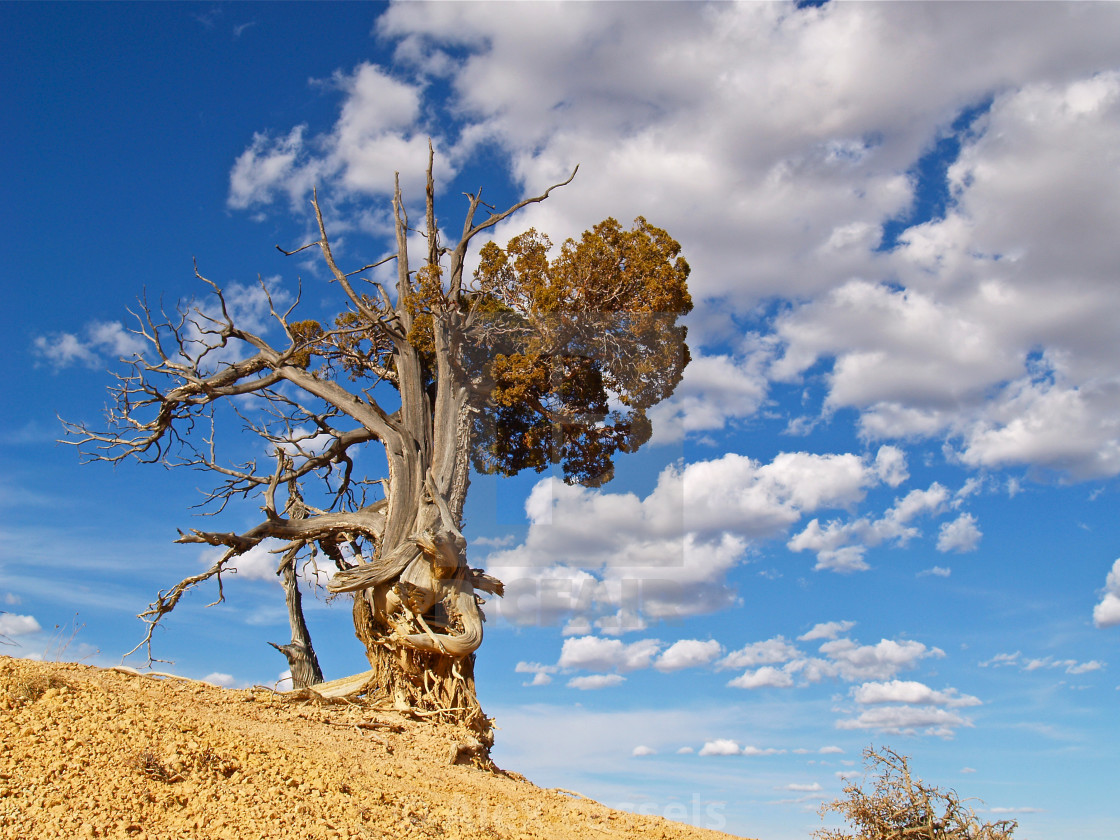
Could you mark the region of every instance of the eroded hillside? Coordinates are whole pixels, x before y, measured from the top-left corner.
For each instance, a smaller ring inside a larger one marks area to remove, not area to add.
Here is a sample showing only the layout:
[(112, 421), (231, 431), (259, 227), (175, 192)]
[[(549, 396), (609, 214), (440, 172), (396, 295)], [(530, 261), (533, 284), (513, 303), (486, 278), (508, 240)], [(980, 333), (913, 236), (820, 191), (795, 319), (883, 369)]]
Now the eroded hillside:
[(80, 665), (0, 658), (0, 837), (22, 840), (95, 837), (164, 840), (175, 838), (223, 838), (247, 840), (426, 838), (520, 840), (587, 840), (628, 837), (662, 840), (715, 840), (729, 835), (614, 810), (566, 792), (541, 789), (513, 773), (494, 772), (454, 762), (468, 735), (450, 726), (416, 720), (362, 706), (291, 703), (266, 690), (226, 690), (194, 682), (134, 675)]

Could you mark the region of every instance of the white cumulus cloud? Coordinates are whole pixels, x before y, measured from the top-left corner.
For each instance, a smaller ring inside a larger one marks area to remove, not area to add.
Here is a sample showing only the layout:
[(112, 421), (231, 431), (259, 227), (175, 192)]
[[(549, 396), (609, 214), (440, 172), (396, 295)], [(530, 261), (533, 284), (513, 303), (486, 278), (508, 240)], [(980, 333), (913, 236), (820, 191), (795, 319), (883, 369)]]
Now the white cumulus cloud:
[(921, 531), (910, 522), (920, 515), (934, 515), (944, 510), (950, 496), (949, 490), (935, 481), (928, 489), (911, 491), (899, 500), (878, 519), (863, 516), (848, 521), (832, 520), (823, 525), (815, 518), (789, 540), (787, 545), (793, 552), (812, 551), (817, 555), (816, 568), (845, 573), (868, 570), (869, 566), (864, 558), (867, 550), (887, 542), (903, 547)]
[(524, 544), (490, 553), (485, 565), (507, 583), (507, 595), (496, 607), (505, 618), (518, 623), (554, 624), (574, 614), (595, 622), (604, 633), (643, 629), (647, 619), (681, 617), (726, 608), (735, 602), (725, 576), (741, 561), (751, 541), (774, 537), (811, 511), (855, 506), (881, 478), (875, 461), (853, 454), (817, 454), (787, 451), (766, 464), (732, 452), (717, 459), (666, 468), (648, 497), (570, 486), (551, 478), (536, 483), (525, 504), (530, 526)]
[[(393, 172), (400, 171), (402, 188), (414, 195), (423, 189), (423, 174), (427, 165), (428, 137), (422, 126), (422, 84), (392, 75), (373, 63), (363, 62), (348, 73), (339, 70), (327, 84), (342, 93), (343, 101), (338, 119), (330, 131), (308, 138), (308, 126), (298, 125), (279, 137), (259, 132), (231, 168), (228, 202), (232, 208), (241, 209), (272, 203), (277, 193), (286, 194), (292, 207), (300, 209), (312, 187), (328, 184), (339, 198), (349, 195), (391, 195), (394, 187)], [(454, 172), (446, 154), (437, 161), (436, 176), (441, 183)], [(432, 136), (436, 146), (443, 145), (438, 135)]]
[(944, 652), (938, 648), (931, 648), (919, 642), (911, 640), (899, 641), (884, 639), (875, 645), (861, 645), (849, 639), (839, 639), (823, 643), (818, 650), (828, 658), (824, 664), (810, 663), (812, 669), (819, 668), (825, 673), (850, 681), (888, 679), (900, 671), (914, 667), (922, 659), (944, 657)]
[(26, 635), (39, 632), (41, 627), (36, 619), (30, 615), (21, 615), (5, 612), (0, 612), (0, 636), (12, 637), (22, 635)]
[(752, 671), (748, 670), (740, 676), (731, 680), (727, 684), (731, 687), (747, 689), (770, 688), (785, 688), (793, 685), (793, 680), (789, 670), (776, 668), (772, 666), (764, 666)]
[(723, 647), (715, 640), (704, 640), (684, 639), (674, 643), (660, 655), (654, 663), (654, 667), (661, 671), (667, 672), (706, 665), (719, 656)]
[(607, 671), (611, 670), (630, 671), (649, 667), (661, 648), (661, 643), (654, 639), (645, 639), (626, 644), (619, 640), (592, 636), (569, 638), (564, 641), (560, 658), (557, 664), (561, 669), (579, 669), (595, 671)]
[(969, 513), (963, 513), (956, 519), (941, 525), (937, 543), (937, 550), (941, 552), (968, 552), (976, 549), (983, 534), (977, 525), (975, 516)]
[(699, 355), (691, 360), (680, 383), (671, 398), (653, 408), (650, 413), (654, 428), (653, 443), (672, 443), (691, 433), (708, 432), (723, 429), (731, 420), (750, 417), (760, 408), (767, 394), (768, 380), (765, 371), (771, 352), (770, 347), (758, 346), (743, 357), (724, 355)]
[(953, 688), (937, 691), (920, 682), (913, 681), (892, 680), (888, 682), (870, 682), (862, 684), (851, 691), (854, 701), (864, 705), (890, 703), (959, 707), (979, 705), (981, 701), (977, 698), (969, 695), (963, 695)]
[(526, 673), (533, 674), (533, 678), (527, 683), (522, 684), (526, 686), (542, 686), (551, 684), (552, 680), (552, 674), (556, 673), (559, 668), (555, 665), (545, 665), (534, 662), (519, 661), (515, 667), (515, 673)]
[(1103, 628), (1120, 625), (1120, 558), (1114, 563), (1106, 578), (1105, 591), (1101, 601), (1094, 607), (1093, 618), (1095, 626)]
[(716, 739), (711, 741), (707, 741), (699, 751), (699, 756), (706, 756), (717, 755), (721, 756), (730, 755), (737, 755), (741, 753), (741, 749), (739, 745), (736, 741), (728, 739)]
[(738, 650), (731, 652), (717, 663), (718, 668), (746, 668), (786, 662), (799, 656), (800, 652), (798, 648), (790, 643), (783, 636), (779, 636), (760, 642), (751, 643)]

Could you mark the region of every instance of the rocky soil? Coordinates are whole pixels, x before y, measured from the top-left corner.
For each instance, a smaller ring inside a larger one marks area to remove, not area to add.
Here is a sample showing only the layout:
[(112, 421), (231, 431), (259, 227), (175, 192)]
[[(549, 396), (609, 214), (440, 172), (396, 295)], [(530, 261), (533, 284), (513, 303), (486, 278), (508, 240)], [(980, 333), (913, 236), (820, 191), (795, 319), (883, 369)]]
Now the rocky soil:
[(44, 663), (0, 657), (0, 837), (7, 839), (86, 838), (274, 840), (420, 838), (519, 840), (590, 840), (631, 837), (658, 840), (715, 840), (729, 835), (613, 810), (569, 792), (540, 789), (516, 774), (462, 765), (468, 734), (452, 726), (416, 720), (354, 704), (293, 703), (265, 689), (227, 690), (191, 681), (135, 675), (74, 664)]

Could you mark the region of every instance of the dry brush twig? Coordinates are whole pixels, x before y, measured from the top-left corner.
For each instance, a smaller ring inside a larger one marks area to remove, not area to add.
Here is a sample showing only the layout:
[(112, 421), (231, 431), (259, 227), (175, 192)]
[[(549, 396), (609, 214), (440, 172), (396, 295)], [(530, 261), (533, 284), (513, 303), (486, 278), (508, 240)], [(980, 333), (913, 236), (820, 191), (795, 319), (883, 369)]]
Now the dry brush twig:
[(863, 754), (868, 773), (874, 773), (874, 788), (868, 792), (852, 781), (844, 787), (845, 798), (823, 805), (820, 810), (821, 817), (832, 811), (845, 817), (855, 831), (820, 828), (815, 834), (816, 840), (1010, 840), (1017, 825), (1015, 820), (1003, 820), (992, 823), (982, 823), (973, 810), (961, 801), (955, 791), (940, 789), (912, 777), (908, 758), (888, 748), (880, 750), (870, 747)]

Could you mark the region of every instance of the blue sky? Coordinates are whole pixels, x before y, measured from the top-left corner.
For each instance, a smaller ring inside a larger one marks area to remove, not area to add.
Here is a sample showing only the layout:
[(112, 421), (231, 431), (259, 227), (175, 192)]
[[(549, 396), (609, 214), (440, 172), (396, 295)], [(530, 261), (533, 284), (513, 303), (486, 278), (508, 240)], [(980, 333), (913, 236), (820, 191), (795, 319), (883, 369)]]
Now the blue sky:
[[(116, 357), (135, 348), (127, 310), (140, 295), (169, 302), (202, 294), (191, 265), (237, 295), (246, 317), (260, 317), (256, 277), (292, 297), (301, 278), (307, 318), (337, 309), (320, 267), (274, 250), (305, 241), (309, 187), (319, 186), (341, 259), (357, 267), (384, 253), (386, 192), (394, 168), (415, 199), (429, 136), (437, 147), (441, 221), (456, 231), (468, 189), (502, 205), (562, 179), (579, 162), (576, 182), (499, 229), (499, 240), (534, 225), (559, 242), (604, 218), (646, 216), (678, 238), (692, 267), (691, 365), (674, 399), (658, 409), (653, 443), (619, 462), (615, 481), (598, 491), (564, 487), (549, 475), (474, 480), (466, 514), (472, 559), (506, 580), (510, 595), (493, 604), (478, 667), (481, 702), (498, 723), (497, 761), (544, 785), (575, 789), (608, 803), (772, 840), (806, 837), (871, 742), (909, 754), (922, 777), (984, 800), (988, 818), (1015, 817), (1032, 840), (1115, 838), (1120, 655), (1120, 525), (1115, 514), (1120, 466), (1120, 386), (1115, 238), (1120, 219), (1120, 8), (1112, 4), (545, 5), (5, 4), (1, 43), (5, 311), (0, 438), (0, 628), (15, 655), (54, 655), (79, 625), (63, 656), (109, 665), (143, 636), (136, 617), (157, 591), (204, 567), (206, 552), (170, 543), (190, 519), (204, 475), (130, 464), (81, 466), (55, 418), (97, 422)], [(263, 556), (247, 559), (216, 608), (210, 591), (192, 592), (158, 634), (156, 651), (179, 673), (231, 685), (275, 682), (285, 663), (265, 642), (288, 640), (281, 593)], [(329, 679), (365, 668), (344, 604), (328, 605), (308, 597), (311, 631)], [(252, 520), (251, 506), (222, 514), (231, 529)], [(230, 450), (252, 452), (256, 442), (233, 434)]]

